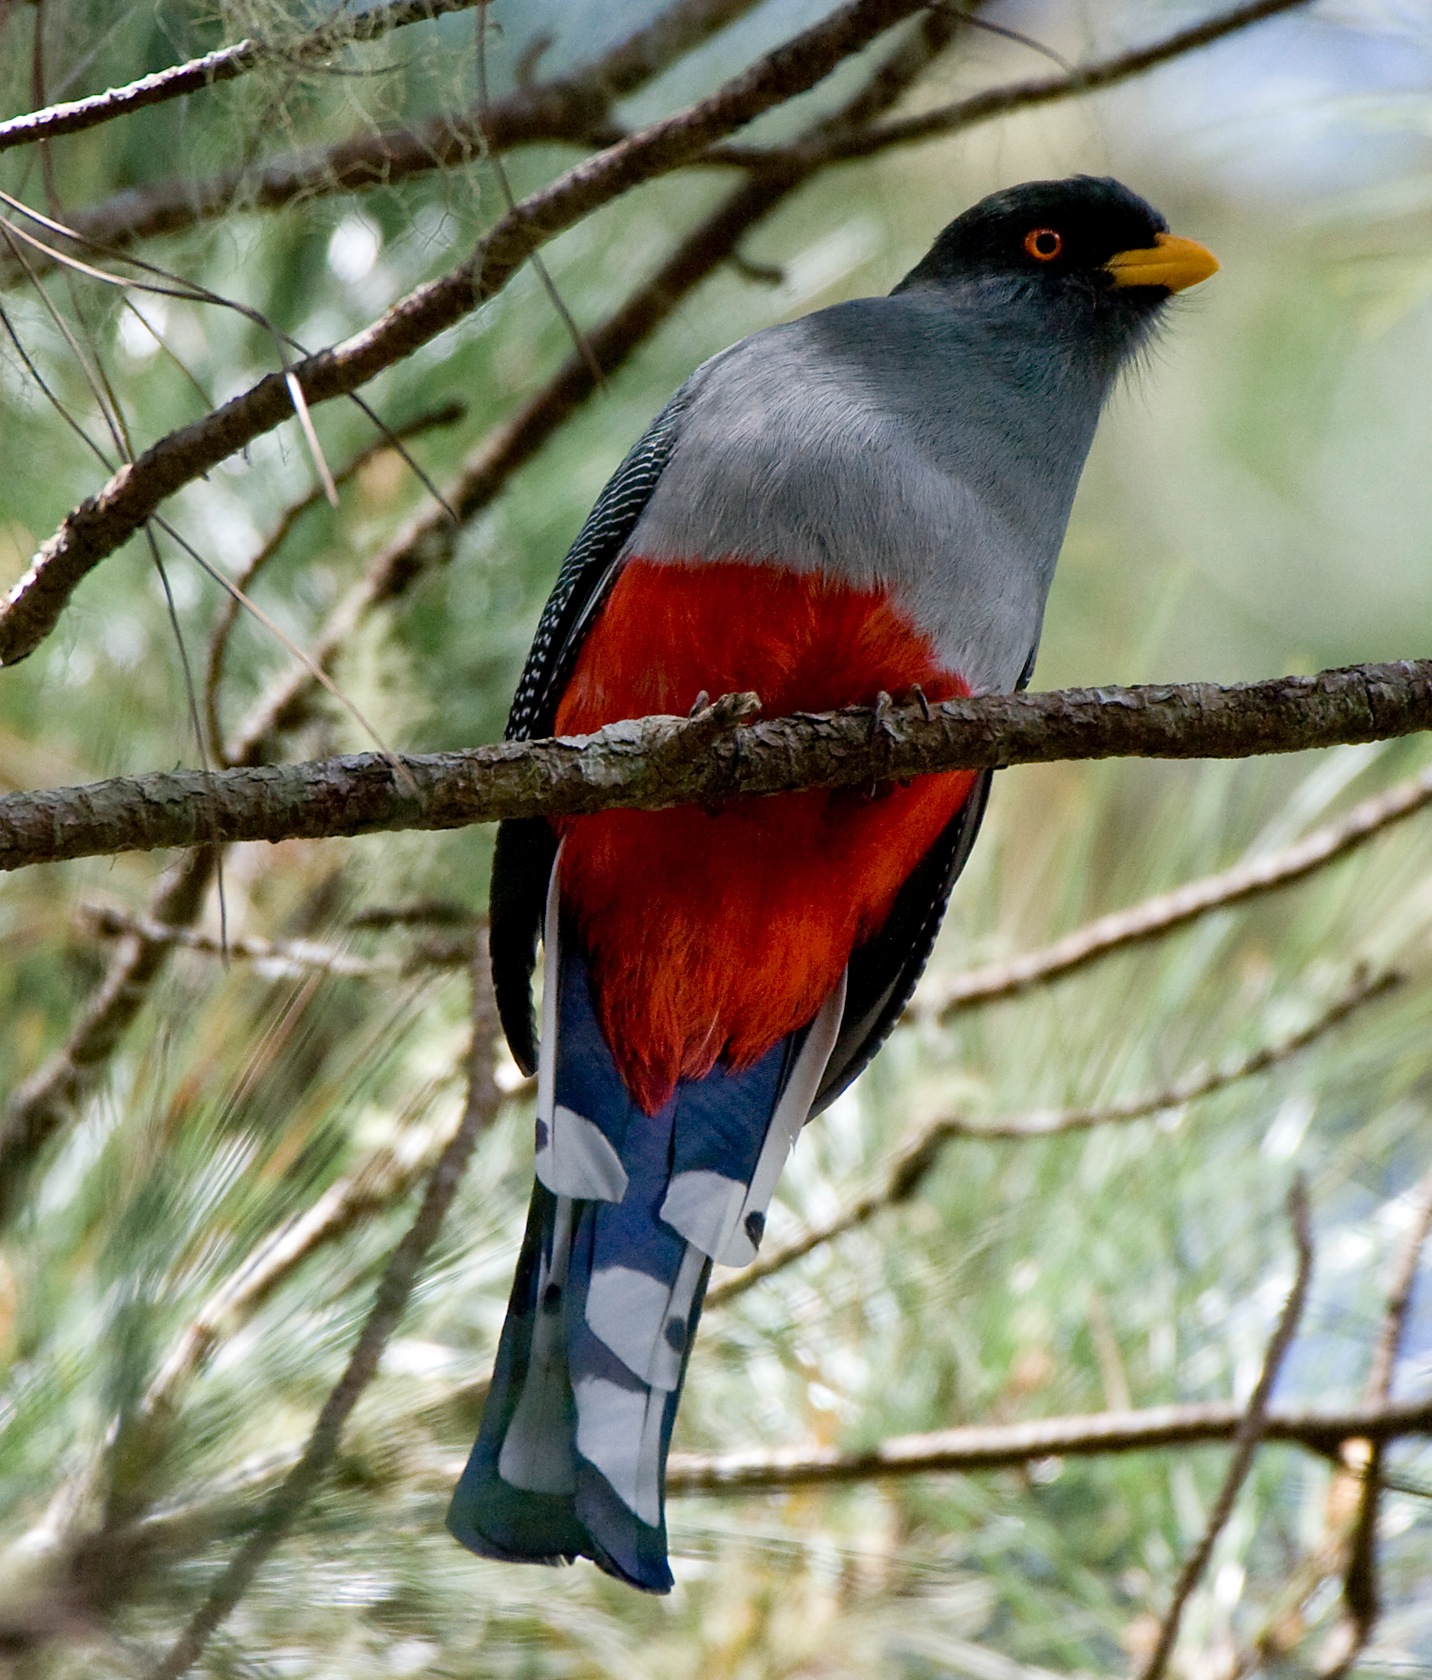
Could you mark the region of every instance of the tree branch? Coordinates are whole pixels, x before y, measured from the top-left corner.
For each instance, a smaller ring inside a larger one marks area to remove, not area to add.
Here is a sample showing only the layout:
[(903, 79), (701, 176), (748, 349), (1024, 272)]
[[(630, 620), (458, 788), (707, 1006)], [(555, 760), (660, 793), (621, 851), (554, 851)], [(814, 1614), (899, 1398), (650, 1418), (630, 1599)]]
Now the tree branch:
[[(24, 1165), (33, 1160), (80, 1094), (95, 1083), (160, 972), (173, 941), (151, 942), (137, 929), (125, 939), (67, 1043), (11, 1098), (0, 1124), (0, 1172), (8, 1189), (0, 1197), (0, 1223)], [(812, 171), (793, 168), (785, 177), (770, 173), (739, 187), (683, 240), (653, 277), (587, 339), (595, 361), (608, 376), (617, 371), (709, 274), (729, 257), (740, 238), (804, 183)], [(519, 413), (478, 444), (445, 499), (464, 522), (474, 518), (594, 391), (596, 385), (587, 359), (574, 355)], [(314, 663), (329, 671), (367, 614), (402, 597), (419, 578), (450, 560), (460, 531), (442, 506), (423, 513), (372, 562), (363, 578), (334, 609), (315, 640)], [(951, 18), (931, 12), (840, 111), (812, 127), (812, 134), (835, 132), (839, 123), (867, 121), (892, 103), (947, 42), (954, 28)], [(256, 766), (276, 752), (281, 735), (301, 724), (317, 688), (311, 673), (300, 665), (269, 689), (221, 756), (223, 764)], [(735, 0), (685, 0), (632, 37), (608, 72), (620, 88), (645, 65), (654, 72), (672, 41), (659, 32), (678, 17), (685, 28), (735, 15)], [(207, 849), (184, 867), (198, 874), (182, 893), (161, 884), (141, 920), (153, 929), (175, 927), (198, 916), (214, 863)]]
[[(203, 695), (204, 722), (211, 752), (221, 764), (228, 764), (219, 717), (219, 701), (230, 640), (242, 606), (238, 594), (225, 594), (211, 626), (206, 650)], [(331, 476), (334, 488), (342, 487), (356, 477), (368, 463), (410, 439), (432, 430), (457, 424), (467, 413), (464, 404), (450, 401), (423, 412), (360, 449)], [(326, 486), (316, 483), (308, 492), (288, 505), (270, 532), (232, 578), (233, 587), (245, 594), (285, 545), (288, 538), (305, 513), (326, 500)]]
[[(1375, 1630), (1381, 1609), (1376, 1556), (1377, 1530), (1385, 1444), (1367, 1438), (1343, 1443), (1341, 1475), (1355, 1482), (1358, 1492), (1354, 1511), (1341, 1540), (1343, 1584), (1342, 1616), (1331, 1634), (1318, 1666), (1320, 1680), (1340, 1680), (1351, 1672)], [(1368, 1405), (1385, 1404), (1389, 1400), (1409, 1316), (1416, 1279), (1432, 1225), (1432, 1172), (1430, 1168), (1414, 1193), (1411, 1222), (1392, 1266), (1383, 1318), (1373, 1352), (1364, 1393)]]
[[(125, 934), (110, 960), (100, 983), (91, 994), (63, 1045), (33, 1074), (13, 1090), (0, 1113), (0, 1228), (13, 1216), (25, 1172), (65, 1120), (78, 1096), (93, 1083), (143, 1004), (167, 957), (167, 947), (153, 944), (138, 933)], [(183, 923), (197, 915), (215, 869), (216, 853), (211, 846), (201, 845), (178, 862), (172, 875), (158, 884), (150, 902), (150, 914), (161, 923)]]
[(768, 54), (708, 97), (580, 163), (500, 217), (466, 261), (396, 302), (380, 320), (342, 343), (301, 359), (287, 372), (274, 372), (202, 419), (168, 434), (71, 512), (0, 606), (0, 664), (11, 664), (28, 655), (51, 632), (71, 594), (90, 570), (137, 531), (163, 500), (293, 413), (291, 382), (296, 381), (308, 406), (350, 393), (423, 346), (500, 291), (531, 254), (553, 237), (633, 187), (671, 172), (709, 144), (814, 86), (884, 32), (920, 8), (923, 0), (852, 0), (830, 16)]
[[(976, 1425), (888, 1439), (869, 1449), (845, 1452), (833, 1448), (754, 1450), (722, 1454), (672, 1453), (665, 1487), (670, 1495), (725, 1496), (783, 1492), (796, 1487), (840, 1486), (926, 1474), (974, 1474), (1018, 1467), (1053, 1457), (1076, 1458), (1221, 1444), (1234, 1436), (1246, 1413), (1237, 1403), (1182, 1404), (991, 1426)], [(112, 1536), (112, 1543), (132, 1543), (155, 1550), (194, 1549), (244, 1521), (245, 1507), (298, 1460), (297, 1445), (279, 1449), (183, 1503), (156, 1510)], [(1384, 1441), (1432, 1434), (1431, 1402), (1336, 1412), (1276, 1407), (1268, 1412), (1264, 1440), (1298, 1446), (1333, 1459), (1343, 1439), (1368, 1436)], [(431, 1480), (446, 1489), (459, 1472), (463, 1461), (444, 1459), (431, 1466)]]
[(87, 905), (80, 908), (80, 916), (93, 933), (109, 938), (137, 935), (151, 945), (178, 947), (220, 959), (250, 961), (287, 974), (319, 972), (343, 978), (389, 978), (427, 968), (452, 968), (465, 965), (471, 958), (471, 935), (429, 936), (399, 956), (366, 957), (344, 948), (308, 939), (276, 940), (253, 936), (234, 936), (224, 939), (183, 924), (167, 924), (111, 906)]
[[(364, 619), (377, 607), (398, 600), (420, 578), (449, 563), (463, 526), (477, 516), (595, 390), (594, 366), (610, 379), (717, 267), (729, 260), (740, 239), (803, 185), (816, 170), (811, 164), (745, 182), (683, 238), (658, 271), (602, 324), (585, 335), (589, 357), (574, 353), (535, 396), (478, 444), (444, 497), (461, 522), (456, 526), (439, 507), (421, 513), (396, 540), (374, 558), (363, 577), (336, 606), (314, 640), (313, 659), (321, 669), (330, 670)], [(870, 119), (897, 99), (947, 42), (954, 26), (946, 16), (927, 14), (918, 32), (898, 48), (845, 107), (809, 130), (815, 138)], [(226, 764), (256, 764), (271, 755), (277, 736), (301, 724), (317, 691), (309, 671), (297, 666), (270, 686), (224, 753)]]
[(1264, 1357), (1260, 1375), (1234, 1437), (1234, 1450), (1223, 1483), (1198, 1544), (1184, 1562), (1154, 1647), (1141, 1670), (1140, 1680), (1161, 1680), (1176, 1642), (1183, 1610), (1202, 1576), (1268, 1428), (1267, 1410), (1272, 1389), (1300, 1322), (1312, 1272), (1313, 1252), (1306, 1192), (1301, 1178), (1295, 1179), (1287, 1201), (1297, 1252), (1296, 1275)]
[[(833, 141), (821, 148), (821, 161), (845, 161), (868, 157), (896, 146), (942, 138), (999, 117), (1113, 87), (1248, 28), (1271, 17), (1307, 6), (1312, 0), (1251, 0), (1173, 32), (1157, 41), (1080, 66), (1065, 75), (1025, 81), (983, 91), (947, 105), (903, 119), (889, 121), (860, 134)], [(803, 147), (742, 148), (728, 145), (710, 148), (707, 161), (754, 169), (804, 160)]]
[[(1217, 1444), (1236, 1438), (1249, 1413), (1235, 1401), (1181, 1404), (995, 1426), (970, 1426), (890, 1438), (868, 1449), (845, 1451), (831, 1447), (740, 1451), (718, 1455), (672, 1454), (665, 1483), (669, 1494), (730, 1494), (781, 1491), (801, 1486), (849, 1484), (894, 1477), (943, 1473), (975, 1473), (1014, 1467), (1050, 1457), (1082, 1457)], [(1276, 1407), (1265, 1413), (1262, 1441), (1300, 1445), (1325, 1457), (1335, 1457), (1341, 1442), (1355, 1437), (1387, 1441), (1410, 1435), (1432, 1435), (1432, 1400), (1339, 1411)]]
[(278, 1546), (328, 1472), (336, 1457), (345, 1425), (364, 1389), (376, 1374), (385, 1346), (399, 1324), (426, 1258), (448, 1212), (479, 1136), (492, 1123), (502, 1099), (493, 1077), (493, 1047), (498, 1028), (487, 971), (486, 939), (482, 939), (472, 965), (473, 1003), (468, 1095), (462, 1122), (437, 1159), (415, 1220), (392, 1254), (378, 1286), (372, 1306), (344, 1372), (319, 1413), (302, 1454), (267, 1503), (248, 1539), (238, 1550), (178, 1640), (152, 1672), (151, 1680), (178, 1680), (199, 1657), (212, 1634), (232, 1612), (273, 1550)]
[(692, 718), (651, 717), (614, 724), (592, 736), (496, 744), (463, 751), (392, 759), (374, 753), (247, 770), (160, 773), (0, 798), (0, 870), (70, 858), (202, 843), (338, 836), (404, 829), (436, 830), (516, 817), (570, 815), (611, 808), (654, 809), (814, 787), (864, 787), (933, 771), (1110, 757), (1243, 757), (1394, 737), (1432, 727), (1432, 661), (1403, 661), (1239, 685), (1185, 684), (990, 696), (891, 709), (877, 721), (867, 709), (748, 722), (759, 704), (753, 695), (729, 696)]
[[(276, 209), (300, 199), (367, 190), (435, 169), (470, 162), (484, 150), (497, 151), (543, 140), (610, 144), (609, 105), (584, 97), (590, 70), (562, 84), (552, 84), (497, 102), (486, 126), (477, 112), (446, 113), (414, 128), (356, 135), (325, 149), (272, 160), (253, 169), (234, 169), (197, 181), (173, 180), (121, 193), (74, 213), (70, 225), (84, 238), (113, 247), (186, 228), (221, 215), (237, 203), (260, 210)], [(869, 156), (900, 145), (941, 138), (1016, 112), (1111, 87), (1311, 0), (1261, 0), (1220, 13), (1144, 47), (1107, 56), (1060, 77), (1021, 82), (983, 92), (940, 109), (862, 133), (808, 135), (787, 146), (769, 147), (714, 146), (692, 163), (739, 167), (756, 173), (813, 168)], [(940, 9), (945, 16), (959, 17), (954, 8)]]
[(101, 93), (58, 104), (0, 121), (0, 152), (92, 128), (127, 114), (233, 80), (265, 64), (276, 62), (301, 63), (325, 59), (353, 44), (373, 41), (394, 30), (485, 4), (489, 0), (392, 0), (358, 12), (347, 12), (339, 23), (329, 23), (287, 40), (249, 38)]
[(1218, 1093), (1283, 1063), (1346, 1021), (1350, 1015), (1405, 982), (1402, 974), (1358, 968), (1333, 1003), (1298, 1032), (1264, 1045), (1226, 1064), (1202, 1067), (1162, 1089), (1111, 1105), (1036, 1112), (1001, 1121), (975, 1121), (959, 1116), (943, 1116), (923, 1126), (897, 1150), (880, 1185), (858, 1197), (824, 1223), (806, 1230), (763, 1255), (710, 1290), (706, 1298), (708, 1310), (725, 1303), (829, 1242), (865, 1224), (886, 1208), (904, 1203), (914, 1196), (942, 1157), (946, 1146), (956, 1139), (1027, 1141), (1128, 1122), (1186, 1105)]
[[(82, 243), (115, 251), (144, 238), (171, 233), (219, 218), (240, 203), (249, 208), (271, 210), (317, 197), (389, 186), (434, 169), (470, 164), (478, 157), (544, 141), (607, 146), (623, 137), (609, 117), (612, 103), (639, 90), (681, 57), (740, 18), (757, 0), (676, 0), (656, 17), (592, 62), (560, 80), (516, 88), (483, 111), (445, 112), (410, 128), (360, 132), (332, 145), (270, 160), (255, 167), (240, 166), (197, 180), (177, 177), (126, 190), (74, 213), (67, 224)], [(0, 285), (14, 278), (0, 261)]]
[(1356, 804), (1346, 814), (1285, 847), (1150, 898), (1133, 907), (1100, 917), (1045, 947), (922, 987), (912, 1006), (922, 1019), (948, 1019), (962, 1009), (1019, 995), (1036, 986), (1077, 971), (1101, 957), (1165, 935), (1207, 914), (1294, 883), (1354, 852), (1372, 838), (1432, 803), (1432, 768)]

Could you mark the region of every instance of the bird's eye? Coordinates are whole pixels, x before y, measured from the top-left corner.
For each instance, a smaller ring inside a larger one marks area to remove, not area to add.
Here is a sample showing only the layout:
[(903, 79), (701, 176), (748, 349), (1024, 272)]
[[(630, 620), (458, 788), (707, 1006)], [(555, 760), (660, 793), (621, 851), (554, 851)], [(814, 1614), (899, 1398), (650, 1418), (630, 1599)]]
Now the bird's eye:
[(1029, 256), (1040, 262), (1050, 262), (1059, 255), (1063, 247), (1063, 240), (1060, 233), (1050, 228), (1038, 228), (1031, 230), (1024, 238), (1024, 248)]

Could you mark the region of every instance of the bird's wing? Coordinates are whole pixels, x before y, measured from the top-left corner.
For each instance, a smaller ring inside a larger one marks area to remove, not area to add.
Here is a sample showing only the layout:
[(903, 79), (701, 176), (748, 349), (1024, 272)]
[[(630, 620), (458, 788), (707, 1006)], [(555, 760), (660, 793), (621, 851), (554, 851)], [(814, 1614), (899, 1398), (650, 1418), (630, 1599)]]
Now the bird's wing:
[[(560, 698), (584, 639), (621, 566), (629, 538), (653, 492), (674, 445), (688, 386), (664, 409), (611, 477), (589, 514), (562, 565), (543, 612), (516, 691), (505, 733), (509, 740), (535, 739), (551, 733)], [(557, 839), (544, 818), (501, 822), (496, 837), (490, 895), (490, 948), (495, 996), (501, 1022), (514, 1058), (528, 1075), (536, 1070), (537, 1050), (531, 999), (531, 978)]]
[[(964, 804), (904, 884), (885, 923), (875, 938), (853, 951), (847, 974), (846, 999), (839, 1032), (811, 1109), (817, 1115), (847, 1088), (876, 1054), (907, 1005), (932, 952), (952, 889), (973, 849), (987, 805), (994, 771), (988, 769), (976, 780)], [(1037, 640), (1028, 653), (1015, 688), (1024, 692), (1032, 678), (1038, 647)]]
[(880, 1048), (908, 1002), (931, 954), (952, 888), (972, 850), (986, 806), (993, 772), (987, 770), (977, 779), (963, 805), (903, 885), (887, 919), (875, 937), (853, 951), (847, 972), (847, 995), (838, 1035), (811, 1110), (812, 1116), (826, 1107), (856, 1078)]

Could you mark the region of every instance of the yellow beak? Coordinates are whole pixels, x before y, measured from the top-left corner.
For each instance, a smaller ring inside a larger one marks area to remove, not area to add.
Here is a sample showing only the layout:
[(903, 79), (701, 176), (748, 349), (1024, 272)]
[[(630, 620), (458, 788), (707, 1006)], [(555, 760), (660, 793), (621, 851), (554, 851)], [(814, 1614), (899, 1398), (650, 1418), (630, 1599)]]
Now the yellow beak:
[(1174, 292), (1199, 284), (1218, 270), (1220, 264), (1208, 249), (1194, 240), (1160, 232), (1153, 247), (1127, 250), (1116, 254), (1105, 265), (1117, 287), (1162, 287)]

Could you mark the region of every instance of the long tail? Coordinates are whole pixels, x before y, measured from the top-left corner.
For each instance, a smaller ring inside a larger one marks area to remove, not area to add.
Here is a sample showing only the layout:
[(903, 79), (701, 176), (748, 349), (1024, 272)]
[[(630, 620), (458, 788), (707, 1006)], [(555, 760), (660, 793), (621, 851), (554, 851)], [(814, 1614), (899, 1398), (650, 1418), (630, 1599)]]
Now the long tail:
[(647, 1117), (626, 1092), (593, 1012), (585, 960), (567, 929), (560, 939), (554, 889), (546, 930), (549, 981), (545, 988), (537, 1122), (537, 1181), (479, 1436), (449, 1508), (448, 1527), (465, 1546), (485, 1557), (556, 1564), (586, 1555), (608, 1573), (650, 1592), (670, 1591), (664, 1511), (664, 1475), (670, 1438), (712, 1262), (745, 1265), (756, 1255), (776, 1181), (811, 1105), (840, 1023), (843, 985), (811, 1024), (739, 1074), (719, 1067), (702, 1080), (683, 1083), (663, 1111)]

